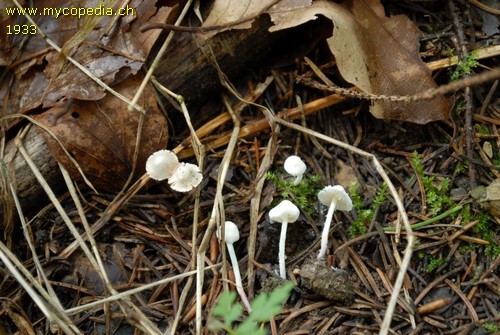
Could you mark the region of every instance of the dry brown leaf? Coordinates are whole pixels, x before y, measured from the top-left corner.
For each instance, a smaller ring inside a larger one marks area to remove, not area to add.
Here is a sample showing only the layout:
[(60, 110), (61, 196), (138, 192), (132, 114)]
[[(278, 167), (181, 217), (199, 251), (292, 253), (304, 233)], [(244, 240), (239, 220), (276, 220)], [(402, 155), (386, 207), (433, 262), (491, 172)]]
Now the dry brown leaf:
[[(357, 0), (351, 2), (351, 10), (355, 17), (362, 27), (363, 34), (370, 43), (371, 54), (367, 54), (368, 60), (367, 73), (371, 81), (373, 92), (367, 92), (381, 95), (396, 95), (400, 96), (417, 94), (437, 87), (427, 66), (420, 60), (418, 39), (422, 33), (404, 14), (385, 18), (384, 9), (378, 0)], [(408, 121), (416, 123), (426, 123), (431, 121), (447, 119), (449, 115), (450, 103), (443, 95), (434, 99), (403, 104), (392, 102), (385, 102), (377, 103), (372, 107), (372, 112), (377, 118)]]
[[(64, 107), (54, 107), (35, 117), (54, 133), (74, 159), (80, 164), (85, 175), (98, 190), (113, 191), (120, 190), (125, 183), (131, 172), (134, 165), (134, 153), (139, 121), (139, 112), (128, 112), (126, 103), (109, 94), (101, 100), (93, 102), (87, 101), (75, 101), (65, 113)], [(141, 105), (147, 112), (144, 117), (138, 158), (136, 164), (135, 177), (142, 175), (145, 171), (145, 163), (150, 154), (159, 149), (165, 148), (168, 140), (168, 125), (165, 117), (158, 108), (153, 90), (148, 86), (143, 95)], [(59, 144), (51, 135), (44, 131), (43, 133), (49, 146), (52, 156), (66, 167), (72, 177), (81, 180), (79, 173)], [(117, 91), (131, 100), (144, 77), (138, 74), (113, 88)]]
[[(265, 9), (275, 25), (268, 30), (273, 32), (298, 26), (322, 16), (331, 20), (334, 24), (333, 36), (327, 39), (328, 44), (337, 61), (338, 68), (344, 79), (356, 86), (366, 93), (381, 95), (413, 95), (437, 87), (424, 63), (420, 60), (418, 52), (418, 30), (409, 19), (403, 16), (385, 17), (384, 9), (378, 0), (366, 0), (346, 1), (342, 4), (323, 0), (314, 1), (310, 6), (301, 1), (289, 1), (281, 2), (267, 9), (272, 0), (257, 4), (253, 1), (219, 1), (214, 4), (216, 11), (207, 18), (205, 25), (224, 25), (259, 13)], [(442, 96), (431, 100), (408, 103), (376, 102), (371, 107), (372, 114), (379, 118), (424, 123), (447, 118), (449, 113), (449, 102)], [(224, 18), (223, 12), (231, 13)], [(237, 28), (244, 27), (239, 24)]]
[[(366, 93), (381, 95), (413, 95), (437, 87), (426, 66), (420, 59), (418, 53), (418, 30), (409, 19), (401, 15), (389, 18), (385, 17), (383, 7), (377, 0), (371, 1), (356, 0), (346, 2), (346, 6), (326, 1), (315, 1), (311, 7), (300, 9), (289, 13), (288, 17), (280, 14), (276, 16), (271, 12), (271, 19), (277, 24), (269, 30), (275, 31), (301, 24), (322, 15), (332, 20), (334, 27), (333, 36), (326, 40), (336, 59), (339, 70), (344, 79), (358, 87)], [(419, 123), (425, 123), (436, 120), (447, 119), (449, 111), (449, 102), (443, 97), (438, 97), (432, 100), (409, 103), (376, 102), (371, 108), (372, 114), (378, 118), (393, 120), (401, 120)]]
[[(285, 14), (289, 11), (310, 6), (313, 0), (280, 0), (282, 1), (272, 0), (255, 1), (247, 0), (243, 1), (233, 0), (227, 0), (225, 1), (215, 1), (211, 10), (208, 16), (202, 26), (211, 26), (226, 25), (228, 26), (217, 31), (212, 31), (200, 34), (201, 38), (206, 40), (220, 32), (231, 29), (246, 29), (250, 28), (255, 18), (264, 11), (268, 13), (272, 12), (276, 15)], [(234, 24), (235, 21), (245, 20), (245, 22)]]
[(360, 184), (355, 172), (352, 166), (346, 163), (339, 159), (337, 159), (335, 163), (336, 170), (334, 176), (334, 178), (337, 184), (343, 185)]
[[(0, 19), (0, 39), (3, 53), (0, 57), (0, 64), (11, 64), (11, 68), (15, 75), (14, 80), (0, 83), (0, 99), (10, 93), (6, 110), (8, 114), (25, 113), (39, 106), (50, 107), (60, 104), (71, 98), (89, 100), (98, 100), (104, 96), (104, 89), (90, 79), (80, 70), (65, 60), (61, 69), (56, 71), (59, 55), (37, 34), (28, 39), (16, 58), (12, 58), (19, 50), (23, 40), (23, 35), (7, 35), (5, 31), (6, 24), (27, 23), (26, 19), (20, 15), (7, 16), (3, 10)], [(140, 33), (139, 29), (146, 22), (164, 22), (170, 13), (170, 7), (155, 8), (155, 2), (149, 1), (133, 0), (127, 5), (135, 9), (135, 15), (121, 16), (116, 25), (112, 24), (116, 16), (100, 16), (97, 24), (92, 31), (85, 35), (87, 39), (76, 45), (71, 45), (71, 56), (84, 65), (97, 77), (109, 85), (113, 85), (136, 73), (142, 66), (161, 31), (155, 30)], [(71, 38), (80, 31), (85, 18), (68, 15), (55, 16), (37, 15), (32, 17), (48, 37), (61, 47), (71, 42)], [(34, 3), (35, 8), (43, 12), (43, 8), (55, 8), (53, 1), (41, 0)], [(79, 3), (79, 7), (96, 7), (101, 3), (90, 0), (86, 0)], [(6, 7), (16, 7), (9, 1), (1, 0)], [(122, 2), (117, 0), (112, 8), (116, 11)], [(48, 84), (51, 77), (55, 72), (58, 76)], [(112, 2), (108, 2), (103, 6), (110, 6)], [(0, 100), (0, 108), (2, 104), (4, 99)]]
[[(67, 63), (63, 70), (58, 75), (57, 80), (53, 81), (45, 91), (46, 92), (42, 101), (45, 108), (59, 105), (71, 98), (83, 100), (98, 100), (103, 98), (105, 94), (105, 89), (96, 83), (79, 69), (70, 63)], [(143, 62), (134, 61), (129, 58), (106, 51), (101, 50), (91, 45), (81, 45), (78, 49), (78, 55), (75, 55), (78, 62), (99, 78), (106, 84), (111, 85), (116, 82), (120, 82), (131, 74), (135, 74), (142, 68)], [(49, 64), (55, 64), (59, 56), (55, 53), (51, 53), (47, 58)], [(48, 65), (44, 71), (48, 78), (54, 69), (52, 65)]]

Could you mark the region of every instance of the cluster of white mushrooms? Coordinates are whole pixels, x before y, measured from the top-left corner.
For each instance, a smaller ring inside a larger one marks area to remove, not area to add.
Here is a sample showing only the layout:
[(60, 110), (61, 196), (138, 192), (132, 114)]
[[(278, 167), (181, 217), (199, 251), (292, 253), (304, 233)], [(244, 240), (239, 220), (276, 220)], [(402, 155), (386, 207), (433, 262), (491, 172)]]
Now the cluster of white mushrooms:
[[(161, 150), (151, 154), (146, 163), (146, 171), (151, 178), (159, 181), (167, 179), (170, 186), (173, 190), (180, 192), (187, 192), (198, 186), (202, 179), (202, 175), (198, 166), (190, 163), (179, 162), (178, 157), (171, 150)], [(329, 207), (321, 238), (321, 247), (317, 257), (320, 261), (325, 258), (328, 240), (328, 235), (333, 216), (334, 210), (350, 211), (352, 207), (352, 201), (341, 185), (327, 186), (318, 193), (318, 199), (324, 205)], [(300, 217), (300, 209), (289, 200), (284, 200), (269, 211), (270, 221), (282, 223), (279, 245), (279, 273), (281, 278), (286, 279), (285, 250), (286, 235), (288, 223), (293, 223)], [(241, 275), (233, 245), (240, 237), (238, 228), (234, 222), (226, 221), (224, 225), (224, 237), (234, 272), (237, 290), (247, 310), (251, 310), (249, 301), (243, 289)], [(299, 185), (307, 168), (305, 164), (300, 157), (292, 155), (285, 160), (284, 165), (285, 171), (294, 177), (293, 185)], [(220, 228), (217, 232), (217, 236), (221, 241), (222, 237)]]
[[(318, 193), (318, 199), (324, 205), (329, 207), (322, 234), (321, 241), (321, 247), (317, 258), (320, 260), (325, 258), (328, 240), (328, 236), (333, 216), (334, 210), (350, 211), (352, 208), (352, 202), (349, 196), (346, 192), (343, 186), (339, 185), (332, 186), (328, 185)], [(286, 279), (285, 252), (285, 246), (286, 234), (288, 223), (292, 223), (296, 221), (300, 214), (298, 207), (288, 200), (282, 200), (277, 206), (270, 210), (269, 215), (271, 221), (282, 223), (282, 226), (279, 243), (279, 270), (281, 278)], [(284, 167), (288, 173), (295, 177), (293, 184), (298, 185), (301, 181), (307, 167), (300, 157), (296, 156), (290, 156), (285, 160)]]
[(159, 150), (152, 154), (148, 159), (146, 163), (146, 173), (153, 179), (159, 181), (167, 179), (170, 186), (173, 190), (180, 192), (187, 192), (198, 186), (202, 179), (202, 173), (197, 165), (189, 163), (179, 162), (178, 158), (175, 153), (169, 150)]

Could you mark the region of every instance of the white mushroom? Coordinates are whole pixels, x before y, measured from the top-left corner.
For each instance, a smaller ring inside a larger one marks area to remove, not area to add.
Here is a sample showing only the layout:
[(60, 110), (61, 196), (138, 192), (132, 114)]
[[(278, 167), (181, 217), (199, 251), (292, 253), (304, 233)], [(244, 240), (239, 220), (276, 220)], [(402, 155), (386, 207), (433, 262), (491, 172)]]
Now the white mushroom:
[(303, 175), (305, 172), (307, 168), (305, 164), (299, 156), (293, 155), (287, 158), (284, 163), (284, 168), (286, 172), (295, 177), (295, 179), (293, 183), (294, 185), (298, 185), (302, 179)]
[[(242, 301), (248, 312), (252, 311), (251, 310), (250, 303), (243, 289), (242, 281), (240, 272), (238, 262), (234, 248), (233, 243), (239, 240), (240, 236), (239, 231), (237, 226), (234, 222), (230, 221), (226, 221), (224, 225), (224, 238), (226, 243), (226, 247), (229, 254), (234, 273), (235, 279), (235, 283), (237, 291), (241, 297)], [(216, 233), (219, 240), (222, 238), (221, 229), (219, 228)]]
[(270, 210), (269, 215), (271, 221), (279, 222), (282, 223), (280, 238), (279, 243), (279, 269), (281, 278), (286, 279), (285, 254), (285, 244), (287, 228), (288, 223), (292, 223), (296, 221), (300, 214), (298, 207), (291, 202), (287, 200), (283, 200), (280, 204)]
[(346, 211), (350, 211), (352, 208), (352, 201), (349, 196), (341, 185), (336, 185), (334, 186), (327, 186), (322, 190), (318, 194), (318, 198), (322, 204), (329, 207), (322, 234), (321, 243), (321, 247), (317, 258), (322, 259), (325, 257), (328, 240), (328, 236), (334, 211), (336, 210)]
[(171, 177), (169, 177), (168, 181), (172, 189), (179, 192), (187, 192), (198, 186), (202, 179), (202, 175), (198, 166), (193, 164), (181, 162), (174, 173)]
[(177, 169), (180, 164), (176, 155), (172, 151), (168, 150), (159, 150), (154, 153), (147, 159), (146, 166), (146, 171), (151, 178), (159, 181), (167, 179), (171, 177)]

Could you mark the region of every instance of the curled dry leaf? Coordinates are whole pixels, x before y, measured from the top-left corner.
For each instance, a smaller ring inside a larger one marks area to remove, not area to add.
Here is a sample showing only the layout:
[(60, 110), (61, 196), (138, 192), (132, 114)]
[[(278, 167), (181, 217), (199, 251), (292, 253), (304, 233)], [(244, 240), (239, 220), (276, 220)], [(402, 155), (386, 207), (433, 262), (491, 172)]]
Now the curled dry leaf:
[[(420, 60), (418, 39), (422, 33), (405, 15), (386, 17), (382, 6), (378, 0), (349, 1), (349, 7), (361, 27), (363, 36), (367, 39), (369, 46), (364, 50), (368, 62), (366, 67), (367, 75), (371, 84), (371, 91), (358, 85), (354, 76), (349, 73), (352, 69), (348, 60), (341, 66), (345, 71), (340, 70), (344, 77), (350, 77), (349, 81), (369, 93), (381, 95), (395, 95), (400, 96), (417, 94), (437, 87), (426, 64)], [(431, 100), (423, 100), (410, 103), (380, 102), (373, 105), (371, 111), (377, 118), (408, 121), (421, 124), (433, 121), (447, 119), (449, 115), (450, 105), (448, 100), (443, 96), (439, 96)]]
[[(214, 1), (212, 9), (202, 26), (209, 26), (228, 25), (217, 31), (210, 31), (199, 35), (202, 39), (206, 40), (218, 33), (230, 29), (246, 29), (250, 28), (256, 17), (264, 12), (269, 13), (274, 13), (274, 17), (273, 21), (277, 20), (278, 16), (282, 15), (286, 17), (288, 12), (294, 10), (311, 6), (313, 0), (284, 0), (280, 1), (274, 0), (252, 1), (250, 0), (240, 1), (236, 0), (228, 1)], [(234, 23), (242, 22), (238, 24)]]
[[(140, 144), (138, 150), (137, 161), (133, 162), (137, 135), (142, 113), (136, 111), (128, 112), (126, 103), (109, 94), (102, 99), (94, 102), (84, 101), (76, 101), (69, 106), (54, 107), (35, 117), (39, 121), (52, 132), (81, 167), (85, 175), (97, 190), (114, 191), (120, 190), (133, 171), (135, 178), (145, 173), (145, 162), (152, 153), (166, 146), (168, 138), (168, 125), (166, 119), (157, 106), (153, 90), (148, 86), (140, 103), (146, 111), (140, 132)], [(58, 143), (47, 131), (43, 132), (53, 157), (65, 166), (73, 178), (81, 179), (79, 172)], [(142, 75), (137, 75), (114, 87), (119, 93), (131, 99), (142, 81)]]
[[(419, 31), (407, 17), (400, 15), (387, 18), (379, 0), (344, 1), (340, 3), (321, 0), (313, 1), (311, 5), (306, 1), (281, 1), (274, 5), (275, 1), (254, 2), (250, 0), (240, 1), (217, 0), (204, 25), (227, 25), (240, 19), (253, 17), (263, 12), (269, 14), (274, 25), (268, 29), (271, 33), (298, 26), (322, 16), (331, 20), (334, 25), (333, 35), (326, 40), (337, 62), (338, 69), (345, 80), (356, 86), (366, 93), (381, 95), (413, 95), (437, 87), (426, 65), (420, 60), (418, 52), (418, 39)], [(449, 112), (449, 102), (442, 95), (432, 100), (407, 103), (377, 102), (371, 106), (371, 113), (378, 118), (408, 121), (416, 123), (425, 123), (436, 120), (447, 119)], [(245, 28), (251, 21), (235, 26), (230, 26), (225, 29)], [(201, 35), (208, 39), (213, 33)], [(224, 16), (223, 12), (232, 14)]]

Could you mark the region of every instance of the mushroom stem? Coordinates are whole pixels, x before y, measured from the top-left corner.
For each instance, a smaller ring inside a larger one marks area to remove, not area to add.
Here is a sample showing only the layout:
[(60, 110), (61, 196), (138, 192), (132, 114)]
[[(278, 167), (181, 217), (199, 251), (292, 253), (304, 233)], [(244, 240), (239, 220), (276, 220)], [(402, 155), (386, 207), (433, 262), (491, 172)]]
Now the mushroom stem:
[(244, 291), (242, 283), (241, 275), (239, 269), (238, 261), (236, 257), (236, 255), (233, 244), (231, 243), (226, 243), (227, 249), (230, 256), (231, 263), (233, 268), (235, 279), (235, 283), (236, 289), (248, 313), (252, 311), (249, 300)]
[(285, 256), (285, 244), (287, 229), (288, 222), (284, 221), (282, 224), (280, 237), (279, 246), (279, 266), (280, 276), (281, 278), (286, 279), (286, 275)]
[(297, 175), (293, 183), (294, 186), (299, 185), (303, 177), (303, 175), (301, 174), (299, 175)]
[(324, 258), (326, 254), (327, 245), (328, 241), (328, 237), (331, 224), (333, 218), (333, 214), (335, 210), (336, 206), (336, 204), (335, 200), (332, 200), (330, 204), (326, 219), (325, 218), (325, 223), (323, 228), (321, 240), (321, 246), (317, 259), (320, 260)]

